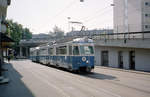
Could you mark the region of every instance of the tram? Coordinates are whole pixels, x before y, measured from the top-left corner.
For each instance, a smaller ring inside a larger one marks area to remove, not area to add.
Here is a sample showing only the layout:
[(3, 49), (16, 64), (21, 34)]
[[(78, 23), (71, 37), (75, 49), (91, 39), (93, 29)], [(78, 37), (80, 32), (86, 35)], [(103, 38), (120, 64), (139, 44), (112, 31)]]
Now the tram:
[(41, 46), (35, 48), (31, 48), (30, 53), (30, 57), (32, 61), (41, 63), (47, 65), (53, 65), (57, 67), (62, 67), (72, 71), (84, 71), (91, 72), (92, 69), (94, 69), (94, 44), (92, 39), (82, 38), (77, 38), (72, 41), (64, 43), (55, 44), (51, 45)]

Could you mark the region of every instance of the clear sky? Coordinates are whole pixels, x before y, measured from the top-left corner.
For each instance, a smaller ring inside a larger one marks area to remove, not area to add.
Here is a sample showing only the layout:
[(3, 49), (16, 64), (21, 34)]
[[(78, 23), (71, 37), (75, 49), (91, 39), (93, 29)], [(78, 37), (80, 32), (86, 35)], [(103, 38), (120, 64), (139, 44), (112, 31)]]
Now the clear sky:
[[(71, 17), (70, 21), (75, 21), (82, 22), (88, 29), (111, 28), (113, 27), (113, 7), (109, 5), (113, 3), (113, 0), (84, 0), (83, 4), (82, 2), (81, 4), (80, 0), (12, 0), (11, 4), (8, 8), (7, 18), (10, 19), (12, 19), (17, 22), (21, 24), (25, 27), (28, 27), (34, 34), (43, 33), (47, 33), (52, 30), (55, 25), (56, 25), (66, 32), (67, 32), (69, 27), (68, 24), (68, 18), (66, 17)], [(81, 26), (76, 24), (77, 25), (70, 24), (70, 29), (72, 26), (77, 30), (81, 28)]]

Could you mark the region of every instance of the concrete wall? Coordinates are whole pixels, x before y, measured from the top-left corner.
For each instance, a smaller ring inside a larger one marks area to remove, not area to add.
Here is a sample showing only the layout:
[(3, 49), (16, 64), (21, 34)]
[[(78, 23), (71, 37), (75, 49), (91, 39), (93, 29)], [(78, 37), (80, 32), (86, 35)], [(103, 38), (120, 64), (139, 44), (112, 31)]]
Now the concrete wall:
[[(145, 17), (145, 14), (150, 14), (150, 6), (145, 6), (145, 2), (149, 2), (150, 4), (150, 0), (114, 0), (114, 32), (117, 33), (117, 32), (119, 33), (123, 33), (127, 31), (130, 32), (137, 32), (146, 31), (150, 31), (150, 28), (145, 28), (145, 25), (149, 25), (150, 27), (150, 17)], [(127, 6), (125, 2), (125, 1), (127, 1)], [(129, 27), (126, 27), (127, 26)]]
[(123, 66), (124, 64), (123, 68), (125, 69), (129, 69), (130, 68), (130, 64), (129, 59), (130, 58), (129, 53), (131, 51), (135, 51), (135, 70), (150, 71), (150, 50), (148, 49), (142, 49), (128, 48), (112, 47), (96, 46), (95, 49), (95, 57), (96, 65), (102, 66), (100, 65), (102, 65), (101, 54), (102, 51), (108, 51), (109, 55), (109, 66), (112, 67), (118, 68), (119, 67), (118, 58), (118, 52), (121, 51), (123, 52)]
[[(132, 48), (143, 48), (147, 49), (145, 48), (150, 49), (150, 44), (149, 46), (150, 42), (150, 32), (149, 34), (145, 34), (144, 37), (145, 38), (147, 39), (141, 39), (143, 38), (139, 39), (126, 39), (126, 42), (125, 39), (117, 39), (103, 40), (105, 39), (101, 40), (99, 39), (95, 40), (95, 45), (98, 46), (106, 46), (117, 47)], [(142, 37), (142, 36), (143, 35), (139, 36)]]
[[(143, 26), (143, 30), (146, 31), (150, 31), (150, 0), (142, 0), (142, 20), (143, 18), (142, 24), (145, 24)], [(145, 25), (148, 25), (148, 28), (145, 28)], [(146, 1), (148, 4), (149, 5), (145, 5)], [(148, 14), (148, 16), (145, 16), (145, 14)]]
[(136, 50), (135, 54), (136, 66), (136, 70), (150, 71), (150, 50), (138, 50), (140, 49)]

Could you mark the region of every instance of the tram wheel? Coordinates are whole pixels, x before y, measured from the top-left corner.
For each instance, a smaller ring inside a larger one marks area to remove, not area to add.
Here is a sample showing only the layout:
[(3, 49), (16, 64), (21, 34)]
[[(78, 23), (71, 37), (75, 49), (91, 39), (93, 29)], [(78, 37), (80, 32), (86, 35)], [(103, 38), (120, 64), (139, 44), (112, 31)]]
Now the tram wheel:
[(87, 67), (86, 70), (86, 72), (91, 72), (92, 70), (92, 68), (91, 67)]

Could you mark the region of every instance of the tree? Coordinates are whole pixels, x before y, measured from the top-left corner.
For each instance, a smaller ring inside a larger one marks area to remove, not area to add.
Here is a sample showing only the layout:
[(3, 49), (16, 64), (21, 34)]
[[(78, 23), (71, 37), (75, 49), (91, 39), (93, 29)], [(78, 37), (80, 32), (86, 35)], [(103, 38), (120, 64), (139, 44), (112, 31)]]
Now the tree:
[(17, 23), (18, 22), (13, 22), (13, 20), (7, 20), (9, 27), (7, 29), (6, 33), (9, 37), (10, 35), (10, 39), (11, 37), (15, 42), (16, 45), (19, 45), (20, 40), (23, 39), (31, 39), (32, 38), (32, 34), (28, 28), (23, 28), (23, 26), (22, 25)]
[(14, 48), (17, 52), (18, 50), (18, 46), (21, 39), (31, 39), (32, 38), (32, 34), (28, 28), (23, 28), (23, 26), (22, 25), (17, 23), (18, 22), (13, 22), (13, 20), (7, 20), (8, 25), (6, 33), (9, 37), (15, 41), (14, 45), (11, 47)]
[(28, 28), (25, 28), (24, 30), (23, 28), (22, 39), (31, 39), (32, 38), (32, 34)]

